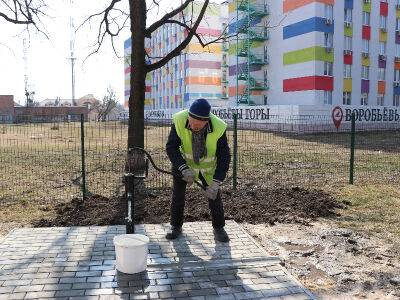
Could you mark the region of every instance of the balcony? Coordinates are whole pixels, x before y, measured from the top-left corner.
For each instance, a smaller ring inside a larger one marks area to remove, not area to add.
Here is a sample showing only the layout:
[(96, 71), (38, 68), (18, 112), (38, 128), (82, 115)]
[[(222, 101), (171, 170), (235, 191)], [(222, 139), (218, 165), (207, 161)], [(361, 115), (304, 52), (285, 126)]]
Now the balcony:
[(236, 1), (240, 1), (237, 8), (240, 11), (247, 12), (251, 15), (258, 17), (263, 17), (269, 15), (269, 10), (268, 6), (265, 1), (258, 1), (255, 3), (250, 3), (250, 0), (238, 0)]
[(265, 41), (269, 39), (269, 31), (264, 27), (254, 27), (248, 30), (249, 36), (249, 38), (253, 41)]

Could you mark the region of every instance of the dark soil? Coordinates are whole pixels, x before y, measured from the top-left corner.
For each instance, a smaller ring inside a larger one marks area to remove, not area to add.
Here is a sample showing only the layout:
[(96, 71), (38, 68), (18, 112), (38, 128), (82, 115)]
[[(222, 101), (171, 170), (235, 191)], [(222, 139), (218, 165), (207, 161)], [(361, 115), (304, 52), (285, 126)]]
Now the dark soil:
[[(344, 207), (330, 195), (320, 190), (309, 190), (298, 187), (288, 188), (278, 188), (260, 187), (253, 184), (243, 185), (238, 191), (223, 190), (223, 200), (226, 219), (232, 219), (238, 222), (245, 222), (253, 224), (266, 223), (274, 224), (275, 222), (284, 223), (297, 223), (306, 224), (320, 217), (332, 217), (336, 216), (335, 208)], [(124, 198), (107, 198), (97, 195), (83, 201), (79, 199), (74, 199), (67, 203), (58, 204), (55, 208), (57, 217), (53, 219), (42, 219), (34, 223), (35, 227), (64, 226), (110, 225), (123, 224), (126, 211), (126, 206)], [(145, 195), (137, 196), (135, 202), (135, 223), (160, 223), (169, 222), (171, 189), (151, 191)], [(207, 201), (199, 189), (190, 189), (186, 194), (185, 221), (202, 221), (211, 220)]]

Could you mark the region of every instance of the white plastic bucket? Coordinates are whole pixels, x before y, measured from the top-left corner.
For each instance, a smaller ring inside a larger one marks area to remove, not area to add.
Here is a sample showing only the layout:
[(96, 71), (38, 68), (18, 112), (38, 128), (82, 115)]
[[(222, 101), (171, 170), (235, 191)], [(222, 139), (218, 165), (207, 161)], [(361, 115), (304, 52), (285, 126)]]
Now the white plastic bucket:
[(147, 266), (147, 259), (149, 238), (147, 236), (139, 234), (122, 234), (114, 237), (113, 241), (114, 241), (116, 256), (116, 266), (117, 270), (124, 273), (131, 274), (142, 272), (146, 270)]

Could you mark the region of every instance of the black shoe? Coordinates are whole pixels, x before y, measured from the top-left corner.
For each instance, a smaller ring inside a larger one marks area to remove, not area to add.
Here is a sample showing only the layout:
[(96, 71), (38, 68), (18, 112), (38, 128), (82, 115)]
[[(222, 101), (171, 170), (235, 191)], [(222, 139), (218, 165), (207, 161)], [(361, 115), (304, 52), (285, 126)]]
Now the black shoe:
[(229, 239), (228, 235), (225, 230), (224, 228), (214, 228), (214, 235), (216, 240), (224, 243), (229, 242), (230, 239)]
[(171, 240), (178, 238), (182, 233), (182, 228), (180, 227), (172, 226), (170, 231), (166, 234), (166, 239)]

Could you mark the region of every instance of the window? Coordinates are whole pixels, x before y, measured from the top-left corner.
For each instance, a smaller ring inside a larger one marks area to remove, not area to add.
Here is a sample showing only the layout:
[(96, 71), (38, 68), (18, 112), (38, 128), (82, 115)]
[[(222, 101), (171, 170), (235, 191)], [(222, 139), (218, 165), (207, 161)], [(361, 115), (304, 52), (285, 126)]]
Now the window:
[(393, 100), (393, 106), (395, 106), (399, 107), (400, 105), (400, 95), (394, 95)]
[(266, 68), (264, 71), (264, 86), (266, 87), (270, 86), (268, 84), (268, 71)]
[(396, 31), (400, 31), (400, 18), (396, 18)]
[(363, 93), (361, 96), (361, 105), (368, 105), (368, 95), (367, 93)]
[(384, 30), (385, 32), (387, 28), (387, 17), (382, 15), (380, 17), (380, 29)]
[(333, 104), (332, 103), (332, 91), (324, 91), (324, 104), (329, 105)]
[(264, 95), (264, 105), (268, 105), (268, 96), (266, 95)]
[(350, 50), (351, 52), (352, 48), (352, 37), (345, 36), (344, 39), (344, 49), (346, 50)]
[(222, 70), (222, 82), (226, 82), (227, 80), (227, 73), (226, 69), (224, 70)]
[(329, 47), (329, 48), (333, 46), (333, 35), (330, 33), (325, 33), (324, 36), (324, 45), (325, 47)]
[(343, 95), (343, 105), (351, 105), (351, 92), (344, 92)]
[(369, 40), (363, 39), (362, 41), (362, 45), (363, 53), (367, 53), (368, 55), (369, 51)]
[(370, 13), (368, 12), (363, 12), (363, 21), (362, 19), (363, 23), (361, 24), (369, 26), (370, 24)]
[(331, 20), (333, 20), (333, 6), (331, 5), (325, 5), (325, 18)]
[(351, 78), (351, 65), (345, 64), (344, 67), (344, 78)]
[(222, 61), (224, 66), (227, 65), (227, 55), (224, 53), (222, 56)]
[(222, 23), (222, 30), (225, 35), (227, 32), (227, 24), (226, 23)]
[(324, 75), (327, 76), (333, 76), (333, 63), (331, 62), (324, 62)]
[(266, 45), (264, 45), (264, 61), (266, 62), (270, 61), (268, 59), (268, 46)]
[(368, 81), (369, 77), (369, 66), (362, 66), (362, 70), (361, 70), (362, 72), (361, 73), (362, 79), (367, 79)]
[(351, 23), (352, 21), (352, 9), (345, 9), (344, 12), (344, 18), (345, 22), (347, 22)]
[(377, 105), (380, 106), (384, 106), (384, 94), (378, 94), (377, 99)]
[(381, 55), (386, 55), (386, 42), (379, 42), (379, 50), (380, 48), (379, 53)]
[(394, 73), (394, 81), (396, 82), (400, 82), (400, 70), (395, 70)]
[(400, 44), (396, 44), (395, 53), (395, 57), (400, 57)]
[(378, 71), (378, 80), (380, 81), (384, 81), (385, 79), (385, 68), (379, 68)]

